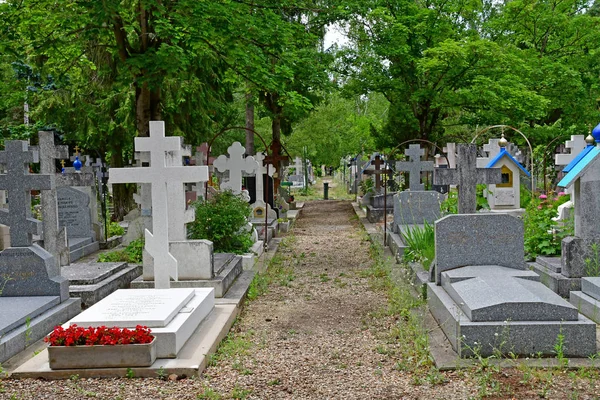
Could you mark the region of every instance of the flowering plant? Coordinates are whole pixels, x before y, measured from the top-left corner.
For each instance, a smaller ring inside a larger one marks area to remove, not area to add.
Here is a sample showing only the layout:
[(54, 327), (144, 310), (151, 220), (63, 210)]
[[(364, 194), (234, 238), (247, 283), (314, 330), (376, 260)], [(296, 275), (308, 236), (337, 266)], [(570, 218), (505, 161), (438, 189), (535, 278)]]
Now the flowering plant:
[(50, 335), (43, 340), (51, 346), (75, 346), (84, 345), (88, 346), (97, 345), (113, 345), (136, 344), (144, 344), (152, 342), (155, 338), (150, 334), (151, 330), (145, 326), (138, 325), (135, 329), (131, 330), (126, 328), (113, 327), (109, 328), (105, 326), (83, 328), (74, 324), (65, 329), (61, 326), (57, 326)]

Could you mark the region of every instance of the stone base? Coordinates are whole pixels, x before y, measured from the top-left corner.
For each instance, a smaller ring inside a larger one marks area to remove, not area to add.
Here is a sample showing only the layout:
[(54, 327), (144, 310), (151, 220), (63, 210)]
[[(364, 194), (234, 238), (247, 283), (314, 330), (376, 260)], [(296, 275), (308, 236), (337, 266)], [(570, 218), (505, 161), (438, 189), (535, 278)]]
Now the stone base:
[(252, 246), (248, 253), (242, 255), (242, 266), (244, 270), (252, 269), (257, 260), (264, 252), (264, 248), (263, 241), (259, 240)]
[(550, 356), (556, 356), (555, 347), (559, 333), (564, 335), (564, 341), (563, 350), (566, 357), (587, 357), (596, 353), (596, 324), (581, 314), (577, 321), (503, 321), (473, 322), (462, 312), (460, 307), (441, 286), (437, 286), (433, 283), (428, 283), (428, 304), (432, 314), (448, 339), (453, 349), (462, 357), (469, 357), (474, 355), (473, 351), (477, 348), (477, 354), (485, 357), (493, 355), (495, 350), (499, 350), (504, 354), (511, 352), (518, 355), (528, 356), (538, 354)]
[(69, 238), (68, 241), (70, 262), (72, 263), (86, 256), (99, 250), (100, 248), (100, 242), (95, 241), (91, 238)]
[(142, 265), (129, 265), (125, 262), (115, 263), (98, 263), (92, 262), (90, 263), (72, 264), (61, 268), (61, 275), (69, 280), (70, 285), (69, 290), (70, 297), (77, 298), (81, 298), (83, 308), (87, 308), (103, 299), (118, 289), (129, 288), (131, 282), (142, 274)]
[[(166, 320), (164, 326), (156, 327), (151, 327), (152, 334), (157, 338), (156, 348), (157, 358), (175, 358), (180, 350), (203, 320), (214, 309), (214, 290), (206, 288), (198, 288), (189, 294), (190, 300), (180, 304), (176, 301), (169, 305), (173, 307), (171, 314), (175, 316)], [(115, 326), (134, 328), (136, 324), (145, 325), (151, 325), (142, 318), (138, 321), (133, 319), (128, 323), (118, 323), (104, 316), (115, 311), (106, 312), (106, 307), (111, 305), (113, 299), (109, 296), (82, 313), (65, 324), (65, 328), (73, 324), (84, 326), (95, 326), (104, 325), (108, 327)], [(134, 294), (135, 290), (127, 290), (128, 294)], [(111, 296), (118, 296), (123, 291), (119, 291)], [(131, 304), (142, 308), (144, 304)]]
[[(383, 208), (376, 208), (370, 205), (367, 206), (366, 216), (368, 221), (372, 223), (376, 223), (382, 221), (384, 218), (384, 211), (386, 210), (382, 207)], [(393, 214), (393, 204), (388, 204), (387, 213), (385, 213), (386, 214)]]
[(536, 261), (528, 263), (529, 268), (535, 272), (540, 276), (540, 282), (562, 297), (568, 298), (571, 291), (576, 291), (581, 290), (581, 278), (569, 278), (561, 274), (561, 268), (557, 263), (560, 259), (548, 257), (538, 257)]
[(524, 215), (526, 210), (522, 208), (517, 208), (519, 209), (493, 209), (487, 210), (487, 212), (494, 213), (502, 213), (510, 215), (515, 217), (520, 218)]
[(54, 327), (63, 323), (78, 314), (81, 310), (81, 303), (79, 299), (70, 299), (61, 303), (59, 296), (37, 296), (33, 297), (0, 297), (0, 363), (24, 350), (28, 346), (43, 338), (54, 329)]
[(389, 229), (387, 232), (387, 246), (389, 246), (390, 250), (395, 257), (397, 262), (403, 261), (404, 251), (407, 247), (402, 240), (401, 236), (399, 234), (392, 232)]
[(583, 277), (581, 283), (581, 291), (572, 291), (569, 298), (571, 303), (584, 315), (593, 321), (600, 324), (600, 277)]
[[(171, 281), (170, 288), (214, 288), (215, 292), (215, 297), (220, 298), (224, 296), (235, 280), (242, 271), (242, 257), (226, 253), (214, 253), (214, 266), (215, 276), (213, 279), (201, 280), (187, 280)], [(154, 280), (143, 280), (141, 277), (131, 282), (131, 288), (137, 289), (154, 288)]]

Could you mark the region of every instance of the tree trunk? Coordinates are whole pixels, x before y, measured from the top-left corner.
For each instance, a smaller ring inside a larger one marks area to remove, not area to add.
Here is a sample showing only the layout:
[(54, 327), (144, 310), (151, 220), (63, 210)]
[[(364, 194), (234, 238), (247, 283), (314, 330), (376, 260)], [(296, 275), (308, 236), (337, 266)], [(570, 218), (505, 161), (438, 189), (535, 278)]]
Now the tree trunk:
[[(112, 219), (116, 221), (121, 221), (126, 214), (133, 208), (133, 194), (135, 186), (134, 184), (112, 184), (113, 196), (113, 210)], [(110, 163), (110, 168), (119, 168), (124, 166), (123, 156), (121, 151), (112, 151)]]
[(254, 140), (254, 127), (255, 129), (254, 120), (254, 105), (252, 99), (252, 95), (249, 91), (246, 95), (246, 102), (245, 123), (245, 127), (249, 130), (246, 130), (246, 137), (245, 142), (246, 154), (251, 155), (255, 155)]
[(153, 90), (149, 89), (147, 83), (143, 83), (141, 87), (136, 87), (136, 125), (139, 137), (149, 137), (149, 122), (159, 120), (161, 119), (160, 105), (161, 97), (161, 93), (160, 89), (155, 89)]

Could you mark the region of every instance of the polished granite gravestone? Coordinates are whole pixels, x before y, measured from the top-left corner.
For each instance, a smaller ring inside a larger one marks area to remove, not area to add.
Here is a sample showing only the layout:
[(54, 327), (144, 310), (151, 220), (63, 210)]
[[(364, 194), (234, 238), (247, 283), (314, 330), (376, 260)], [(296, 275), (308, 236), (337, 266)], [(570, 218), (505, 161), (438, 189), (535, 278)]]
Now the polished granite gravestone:
[(487, 357), (499, 351), (504, 354), (527, 355), (534, 354), (555, 355), (555, 347), (560, 334), (563, 338), (563, 352), (566, 357), (587, 357), (596, 353), (596, 325), (586, 317), (578, 313), (577, 309), (541, 283), (538, 275), (525, 269), (523, 254), (523, 224), (518, 218), (504, 214), (463, 214), (444, 217), (435, 223), (436, 262), (433, 281), (427, 284), (429, 309), (455, 350), (462, 358), (477, 355)]
[(397, 192), (387, 193), (388, 194), (375, 195), (369, 198), (369, 204), (367, 207), (366, 217), (369, 222), (374, 223), (378, 222), (383, 220), (385, 215), (394, 213), (394, 196)]
[(600, 325), (600, 277), (583, 277), (581, 280), (581, 291), (571, 291), (569, 299), (570, 303), (574, 306), (583, 314)]
[(446, 195), (433, 191), (402, 191), (393, 196), (394, 214), (394, 218), (393, 231), (398, 234), (400, 225), (411, 225), (428, 223), (431, 224), (441, 216), (440, 210), (442, 202), (446, 200)]
[(69, 299), (67, 280), (60, 276), (59, 266), (52, 255), (38, 245), (32, 243), (32, 234), (41, 234), (41, 222), (31, 217), (31, 190), (53, 190), (53, 182), (49, 175), (29, 173), (29, 164), (35, 160), (26, 141), (5, 141), (6, 150), (0, 152), (0, 163), (6, 165), (6, 174), (0, 175), (0, 189), (7, 190), (10, 204), (8, 210), (0, 210), (0, 222), (9, 226), (12, 246), (0, 252), (0, 309), (2, 313), (0, 320), (0, 362), (4, 361), (21, 351), (50, 332), (56, 325), (77, 314), (81, 308), (79, 299)]
[(93, 228), (92, 223), (90, 204), (90, 198), (87, 194), (77, 189), (70, 187), (61, 187), (56, 189), (56, 194), (59, 228), (66, 228), (68, 245), (70, 256), (70, 261), (73, 262), (87, 255), (99, 250), (99, 243), (96, 239), (96, 235)]
[(124, 289), (118, 290), (69, 321), (68, 324), (86, 327), (97, 327), (102, 326), (126, 328), (134, 328), (138, 325), (145, 326), (151, 329), (152, 335), (156, 337), (157, 358), (175, 358), (183, 346), (203, 320), (207, 317), (214, 307), (214, 289), (210, 288), (182, 289), (170, 288), (172, 289)]

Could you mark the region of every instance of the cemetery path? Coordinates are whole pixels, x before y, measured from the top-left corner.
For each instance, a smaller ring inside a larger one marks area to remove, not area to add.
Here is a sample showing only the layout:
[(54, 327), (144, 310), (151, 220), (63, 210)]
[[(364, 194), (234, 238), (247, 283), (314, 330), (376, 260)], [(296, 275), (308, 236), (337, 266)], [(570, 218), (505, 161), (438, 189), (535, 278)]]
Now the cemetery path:
[[(344, 201), (313, 201), (306, 204), (290, 235), (284, 239), (268, 270), (256, 280), (258, 289), (268, 289), (264, 293), (246, 303), (238, 320), (203, 374), (198, 378), (175, 381), (155, 379), (80, 379), (76, 377), (66, 381), (20, 380), (0, 380), (0, 399), (81, 399), (93, 397), (104, 399), (423, 399), (511, 398), (592, 398), (600, 392), (598, 371), (593, 369), (574, 377), (562, 370), (552, 370), (475, 368), (453, 372), (440, 372), (431, 366), (426, 349), (416, 349), (428, 345), (411, 324), (411, 315), (408, 310), (414, 300), (405, 281), (392, 287), (371, 255), (371, 244), (355, 215), (351, 203)], [(407, 292), (402, 296), (390, 296), (393, 291)]]

